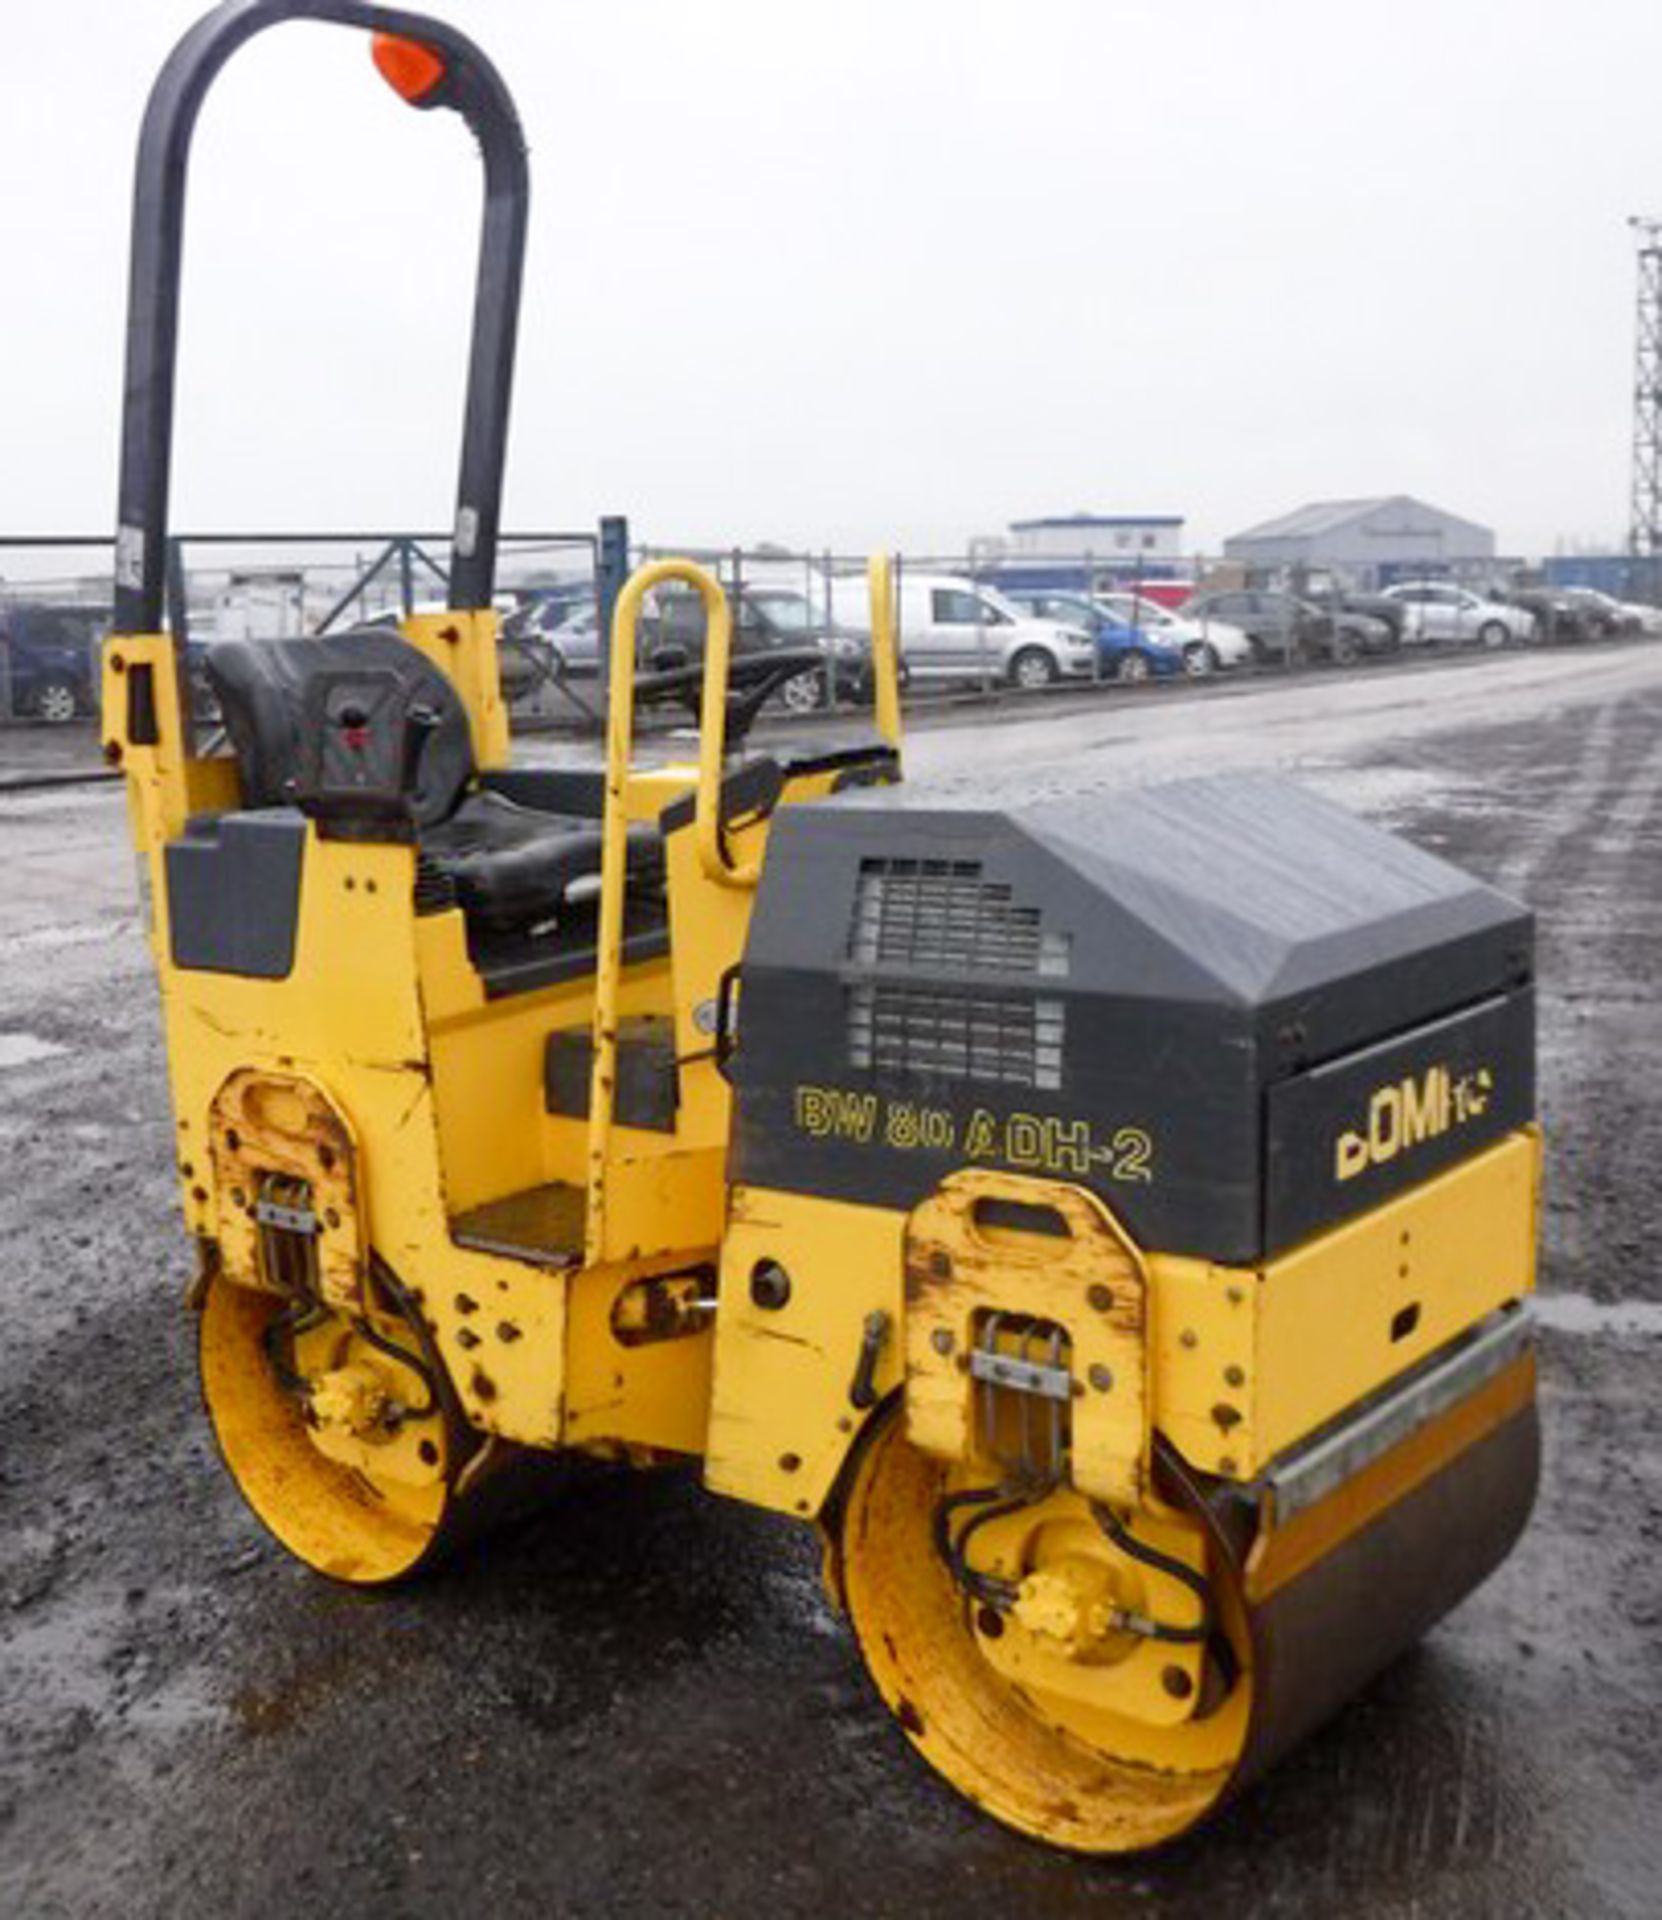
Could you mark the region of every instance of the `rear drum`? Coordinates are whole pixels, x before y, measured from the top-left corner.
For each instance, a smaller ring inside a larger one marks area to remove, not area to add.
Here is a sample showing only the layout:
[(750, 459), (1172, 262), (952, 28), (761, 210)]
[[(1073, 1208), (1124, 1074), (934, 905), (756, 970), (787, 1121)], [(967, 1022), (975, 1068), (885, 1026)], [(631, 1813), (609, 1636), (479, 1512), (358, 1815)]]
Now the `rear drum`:
[(414, 1572), (449, 1543), (456, 1511), (458, 1473), (472, 1438), (458, 1420), (424, 1335), (397, 1312), (376, 1312), (368, 1323), (380, 1339), (372, 1342), (352, 1321), (323, 1309), (302, 1316), (284, 1297), (235, 1285), (220, 1277), (209, 1285), (200, 1318), (199, 1363), (204, 1400), (223, 1459), (244, 1498), (267, 1529), (295, 1556), (331, 1578), (358, 1585), (379, 1585)]

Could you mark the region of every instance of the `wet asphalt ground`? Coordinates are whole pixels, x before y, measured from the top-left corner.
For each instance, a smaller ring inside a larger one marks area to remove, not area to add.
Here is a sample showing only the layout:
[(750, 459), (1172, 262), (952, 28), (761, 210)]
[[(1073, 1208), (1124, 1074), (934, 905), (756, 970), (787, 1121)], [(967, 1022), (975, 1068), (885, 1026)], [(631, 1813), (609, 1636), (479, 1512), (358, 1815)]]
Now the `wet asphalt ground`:
[(1543, 1105), (1550, 1145), (1541, 1354), (1548, 1463), (1537, 1517), (1513, 1559), (1426, 1641), (1209, 1830), (1150, 1860), (1102, 1864), (1055, 1855), (988, 1824), (931, 1777), (884, 1715), (822, 1594), (808, 1534), (702, 1492), (691, 1476), (582, 1472), (535, 1520), (407, 1591), (358, 1596), (306, 1574), (257, 1531), (217, 1466), (197, 1404), (163, 1065), (118, 791), (67, 787), (0, 799), (0, 1915), (533, 1914), (872, 1914), (1653, 1915), (1662, 1911), (1662, 1278), (1662, 651), (1625, 647), (1349, 675), (957, 720), (916, 738), (910, 775), (1008, 800), (1235, 765), (1275, 765), (1528, 898), (1541, 915)]

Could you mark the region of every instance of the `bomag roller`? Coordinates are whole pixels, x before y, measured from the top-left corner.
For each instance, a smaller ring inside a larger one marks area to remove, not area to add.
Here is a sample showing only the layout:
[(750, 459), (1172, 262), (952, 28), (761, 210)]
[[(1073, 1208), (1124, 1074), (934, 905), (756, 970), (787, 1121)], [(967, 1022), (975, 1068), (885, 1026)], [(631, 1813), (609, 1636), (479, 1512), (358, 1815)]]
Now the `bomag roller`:
[[(183, 39), (153, 90), (138, 154), (118, 545), (118, 622), (103, 663), (106, 755), (125, 771), (161, 986), (206, 1408), (226, 1464), (254, 1513), (290, 1551), (333, 1579), (370, 1586), (405, 1578), (465, 1537), (533, 1462), (564, 1452), (648, 1466), (695, 1461), (709, 1489), (818, 1527), (831, 1591), (906, 1736), (950, 1783), (1012, 1828), (1088, 1853), (1143, 1849), (1178, 1835), (1241, 1788), (1488, 1575), (1518, 1536), (1534, 1494), (1539, 1447), (1529, 1322), (1538, 1192), (1529, 917), (1459, 872), (1273, 779), (1217, 778), (1007, 810), (947, 804), (902, 787), (891, 578), (871, 567), (877, 698), (869, 737), (837, 751), (740, 752), (750, 720), (800, 654), (732, 660), (726, 597), (707, 573), (677, 561), (636, 573), (615, 608), (605, 767), (515, 770), (498, 683), (492, 585), (528, 184), (519, 125), (503, 82), (473, 44), (439, 21), (344, 0), (233, 0)], [(200, 751), (165, 615), (167, 490), (185, 168), (193, 119), (215, 71), (256, 30), (298, 17), (370, 30), (380, 70), (409, 101), (461, 113), (484, 159), (484, 214), (448, 610), (337, 637), (219, 645), (209, 666), (233, 752)], [(692, 583), (708, 608), (697, 757), (684, 764), (636, 764), (634, 633), (644, 593), (670, 577)]]

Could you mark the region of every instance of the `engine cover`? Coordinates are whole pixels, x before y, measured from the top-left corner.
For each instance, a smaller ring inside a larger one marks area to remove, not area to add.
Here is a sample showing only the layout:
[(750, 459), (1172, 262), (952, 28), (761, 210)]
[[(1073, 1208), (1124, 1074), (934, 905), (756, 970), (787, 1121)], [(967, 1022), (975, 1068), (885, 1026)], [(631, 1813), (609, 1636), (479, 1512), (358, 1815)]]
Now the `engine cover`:
[(1277, 777), (1244, 774), (1122, 790), (1001, 812), (914, 798), (903, 788), (853, 790), (776, 814), (742, 970), (732, 1178), (746, 1184), (910, 1209), (955, 1169), (978, 1165), (1069, 1180), (1099, 1192), (1143, 1247), (1239, 1264), (1254, 1262), (1370, 1208), (1534, 1118), (1533, 924), (1527, 910), (1455, 868)]

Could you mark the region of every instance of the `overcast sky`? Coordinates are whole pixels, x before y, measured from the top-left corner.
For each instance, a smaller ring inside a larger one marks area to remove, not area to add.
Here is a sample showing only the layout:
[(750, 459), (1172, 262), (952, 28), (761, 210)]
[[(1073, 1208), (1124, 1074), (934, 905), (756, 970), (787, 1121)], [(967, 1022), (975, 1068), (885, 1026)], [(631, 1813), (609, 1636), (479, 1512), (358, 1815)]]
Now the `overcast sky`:
[[(650, 542), (947, 546), (1045, 512), (1182, 512), (1198, 545), (1314, 498), (1408, 490), (1496, 528), (1506, 552), (1625, 532), (1634, 276), (1627, 214), (1662, 211), (1662, 3), (1631, 0), (449, 0), (449, 15), (495, 57), (517, 95), (532, 149), (534, 209), (506, 514), (510, 526), (581, 526), (620, 510)], [(477, 209), (477, 163), (454, 117), (410, 113), (376, 80), (360, 35), (292, 25), (251, 44), (227, 68), (198, 129), (187, 249), (174, 524), (193, 528), (448, 525)], [(0, 131), (0, 531), (102, 531), (112, 521), (131, 156), (145, 92), (194, 0), (0, 0), (7, 81)]]

